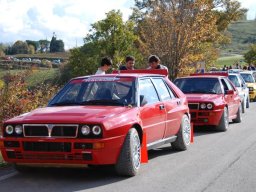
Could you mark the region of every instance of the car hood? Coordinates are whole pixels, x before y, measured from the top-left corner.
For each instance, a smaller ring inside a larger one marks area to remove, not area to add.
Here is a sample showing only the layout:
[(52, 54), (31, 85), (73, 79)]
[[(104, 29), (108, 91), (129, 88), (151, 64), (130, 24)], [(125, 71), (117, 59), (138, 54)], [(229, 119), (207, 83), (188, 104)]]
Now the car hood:
[(214, 102), (214, 101), (219, 99), (223, 97), (223, 95), (221, 94), (186, 94), (188, 102), (190, 103), (193, 102)]
[(18, 116), (7, 121), (4, 123), (81, 123), (86, 122), (99, 123), (106, 119), (113, 117), (131, 109), (131, 107), (109, 106), (68, 106), (64, 107), (62, 106), (60, 107), (51, 107), (39, 108), (31, 112)]
[(256, 83), (246, 83), (247, 85), (247, 87), (251, 87), (256, 88)]

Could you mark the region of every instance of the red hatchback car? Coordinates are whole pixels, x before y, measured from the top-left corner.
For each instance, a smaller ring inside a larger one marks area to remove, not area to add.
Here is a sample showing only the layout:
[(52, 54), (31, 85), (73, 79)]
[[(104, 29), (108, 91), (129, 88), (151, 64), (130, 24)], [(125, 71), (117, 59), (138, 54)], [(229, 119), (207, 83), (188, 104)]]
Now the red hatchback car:
[(189, 104), (190, 112), (191, 116), (191, 120), (195, 126), (214, 125), (220, 131), (226, 131), (228, 127), (230, 119), (238, 123), (242, 121), (241, 112), (241, 101), (237, 91), (234, 86), (226, 76), (221, 76), (218, 74), (214, 74), (195, 74), (187, 77), (181, 78), (177, 78), (173, 83), (182, 90), (186, 94)]
[(170, 142), (173, 148), (179, 150), (186, 150), (190, 142), (191, 131), (189, 109), (186, 97), (166, 76), (157, 74), (110, 74), (108, 75), (96, 75), (76, 78), (71, 80), (49, 103), (47, 107), (37, 109), (31, 112), (11, 119), (4, 122), (3, 133), (3, 137), (0, 141), (1, 152), (5, 161), (15, 164), (17, 169), (20, 170), (29, 164), (46, 165), (76, 164), (77, 165), (99, 165), (114, 164), (117, 173), (121, 175), (132, 176), (138, 172), (141, 162), (141, 151), (142, 143), (145, 143), (145, 151)]

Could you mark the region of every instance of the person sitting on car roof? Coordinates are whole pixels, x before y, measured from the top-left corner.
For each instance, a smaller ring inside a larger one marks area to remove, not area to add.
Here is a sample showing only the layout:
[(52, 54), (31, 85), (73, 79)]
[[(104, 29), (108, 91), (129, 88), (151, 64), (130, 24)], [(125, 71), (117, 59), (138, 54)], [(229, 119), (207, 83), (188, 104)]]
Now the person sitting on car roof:
[(161, 64), (160, 65), (160, 60), (158, 56), (154, 55), (151, 55), (148, 59), (149, 67), (146, 69), (166, 69), (168, 72), (168, 68), (165, 66)]

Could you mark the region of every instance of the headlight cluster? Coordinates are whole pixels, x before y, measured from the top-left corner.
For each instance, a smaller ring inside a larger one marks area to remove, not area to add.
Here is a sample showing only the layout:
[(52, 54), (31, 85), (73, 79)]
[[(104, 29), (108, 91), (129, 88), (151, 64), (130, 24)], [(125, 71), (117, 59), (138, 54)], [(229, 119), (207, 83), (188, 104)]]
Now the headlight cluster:
[(23, 128), (22, 125), (6, 125), (5, 128), (5, 136), (22, 136), (23, 132)]
[(97, 137), (98, 138), (102, 136), (102, 128), (98, 125), (82, 125), (80, 128), (80, 134), (79, 132), (80, 137), (93, 138)]
[(200, 105), (200, 109), (203, 110), (209, 110), (213, 109), (213, 104), (211, 103), (201, 103)]

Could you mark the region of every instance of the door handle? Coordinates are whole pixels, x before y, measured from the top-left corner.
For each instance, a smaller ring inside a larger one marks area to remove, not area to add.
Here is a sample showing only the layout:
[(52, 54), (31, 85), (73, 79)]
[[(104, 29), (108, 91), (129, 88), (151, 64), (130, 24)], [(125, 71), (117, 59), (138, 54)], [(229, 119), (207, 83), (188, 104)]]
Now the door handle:
[(159, 109), (161, 110), (165, 109), (165, 106), (163, 105), (159, 105)]

